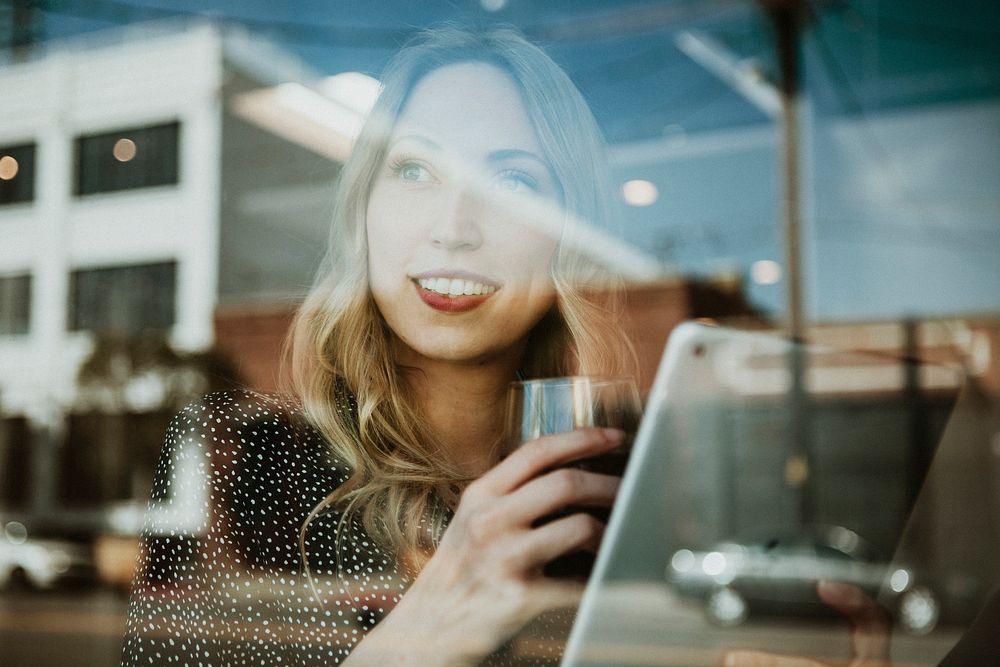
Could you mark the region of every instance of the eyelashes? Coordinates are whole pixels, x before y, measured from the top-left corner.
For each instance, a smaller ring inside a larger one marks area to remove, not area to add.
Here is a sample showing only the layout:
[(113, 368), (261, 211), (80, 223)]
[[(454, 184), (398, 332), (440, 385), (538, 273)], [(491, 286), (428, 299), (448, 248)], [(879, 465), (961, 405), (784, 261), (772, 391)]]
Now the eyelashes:
[(512, 192), (531, 192), (536, 193), (540, 191), (538, 180), (530, 174), (521, 170), (511, 169), (505, 169), (498, 173), (494, 178), (494, 183), (496, 187), (505, 191)]
[[(440, 181), (427, 163), (417, 157), (405, 154), (392, 157), (388, 162), (388, 168), (391, 174), (400, 181), (407, 183), (436, 183)], [(538, 178), (526, 171), (514, 168), (506, 168), (498, 171), (490, 179), (491, 185), (500, 190), (513, 193), (537, 193), (541, 190)]]
[(415, 158), (405, 156), (401, 156), (390, 161), (388, 165), (390, 171), (397, 179), (407, 182), (437, 182), (430, 169)]

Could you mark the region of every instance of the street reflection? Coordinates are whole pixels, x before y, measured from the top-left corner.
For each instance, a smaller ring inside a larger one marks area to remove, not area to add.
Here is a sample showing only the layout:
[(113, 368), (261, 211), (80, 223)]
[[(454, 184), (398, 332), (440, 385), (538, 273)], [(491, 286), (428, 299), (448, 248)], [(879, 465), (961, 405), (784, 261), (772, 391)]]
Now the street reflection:
[[(808, 658), (842, 660), (850, 654), (850, 633), (846, 623), (833, 623), (828, 620), (781, 616), (753, 616), (737, 627), (723, 629), (711, 622), (700, 606), (692, 604), (664, 582), (631, 582), (608, 584), (595, 599), (599, 619), (580, 654), (581, 665), (719, 665), (724, 653), (731, 649), (757, 649)], [(934, 665), (949, 650), (960, 634), (960, 629), (948, 626), (925, 636), (899, 635), (892, 637), (893, 657), (897, 665)]]

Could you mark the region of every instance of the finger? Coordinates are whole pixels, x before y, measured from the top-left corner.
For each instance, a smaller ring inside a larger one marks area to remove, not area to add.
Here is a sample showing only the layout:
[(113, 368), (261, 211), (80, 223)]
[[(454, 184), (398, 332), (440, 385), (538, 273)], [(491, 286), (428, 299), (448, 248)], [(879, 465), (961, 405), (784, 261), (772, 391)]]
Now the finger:
[(741, 650), (737, 651), (730, 651), (725, 654), (723, 660), (724, 667), (823, 667), (822, 663), (807, 658), (777, 654), (759, 651)]
[(859, 660), (880, 662), (888, 661), (890, 646), (890, 617), (886, 610), (860, 588), (850, 584), (828, 581), (820, 581), (817, 587), (817, 591), (822, 601), (844, 615), (852, 625), (852, 638), (855, 657)]
[(624, 437), (622, 432), (616, 429), (588, 428), (542, 437), (524, 444), (470, 486), (482, 487), (492, 494), (501, 495), (508, 493), (544, 471), (578, 459), (608, 451), (620, 445)]
[(579, 607), (585, 588), (585, 583), (568, 580), (540, 578), (531, 584), (527, 612), (527, 620), (544, 612), (561, 608), (575, 609)]
[(593, 516), (580, 512), (561, 518), (526, 532), (519, 544), (514, 557), (515, 568), (521, 571), (529, 571), (540, 567), (559, 556), (574, 551), (584, 550), (596, 552), (604, 532), (604, 524)]
[(514, 525), (528, 525), (538, 519), (571, 505), (590, 506), (610, 506), (615, 498), (621, 483), (621, 477), (593, 473), (573, 468), (562, 468), (547, 473), (528, 482), (501, 500), (502, 504), (508, 507), (506, 514)]
[(842, 614), (856, 627), (862, 627), (883, 628), (887, 623), (887, 618), (880, 605), (860, 588), (852, 584), (823, 580), (818, 583), (817, 591), (822, 601)]

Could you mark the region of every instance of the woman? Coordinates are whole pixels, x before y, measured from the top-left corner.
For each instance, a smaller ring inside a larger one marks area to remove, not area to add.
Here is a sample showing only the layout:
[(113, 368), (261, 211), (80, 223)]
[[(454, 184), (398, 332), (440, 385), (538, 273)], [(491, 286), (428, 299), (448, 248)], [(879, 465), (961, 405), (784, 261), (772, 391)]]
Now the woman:
[[(576, 513), (536, 526), (537, 520), (570, 505), (609, 506), (619, 478), (557, 467), (619, 446), (622, 433), (594, 428), (540, 439), (499, 460), (507, 384), (519, 377), (632, 373), (630, 348), (613, 325), (618, 312), (612, 275), (582, 254), (573, 239), (579, 225), (605, 216), (602, 142), (595, 121), (571, 81), (546, 55), (509, 30), (479, 34), (449, 29), (426, 32), (400, 52), (383, 74), (384, 89), (341, 176), (327, 262), (296, 318), (291, 339), (292, 375), (298, 406), (246, 393), (213, 395), (174, 418), (157, 474), (142, 568), (130, 606), (124, 664), (471, 664), (514, 660), (497, 650), (535, 616), (575, 602), (581, 584), (542, 577), (542, 565), (571, 551), (596, 549), (603, 526), (587, 513)], [(166, 519), (184, 497), (208, 497), (210, 512), (183, 530)], [(178, 470), (198, 471), (181, 480)]]

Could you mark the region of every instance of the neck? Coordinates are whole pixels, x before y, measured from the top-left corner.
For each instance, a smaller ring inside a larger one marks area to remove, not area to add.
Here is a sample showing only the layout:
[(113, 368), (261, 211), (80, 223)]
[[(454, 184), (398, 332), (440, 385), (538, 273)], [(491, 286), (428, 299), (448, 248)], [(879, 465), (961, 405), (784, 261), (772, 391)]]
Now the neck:
[(520, 353), (508, 357), (482, 362), (456, 363), (425, 359), (399, 358), (404, 369), (403, 376), (412, 391), (422, 416), (445, 450), (451, 462), (471, 477), (478, 477), (494, 464), (495, 450), (503, 431), (508, 386), (515, 378), (520, 358)]

